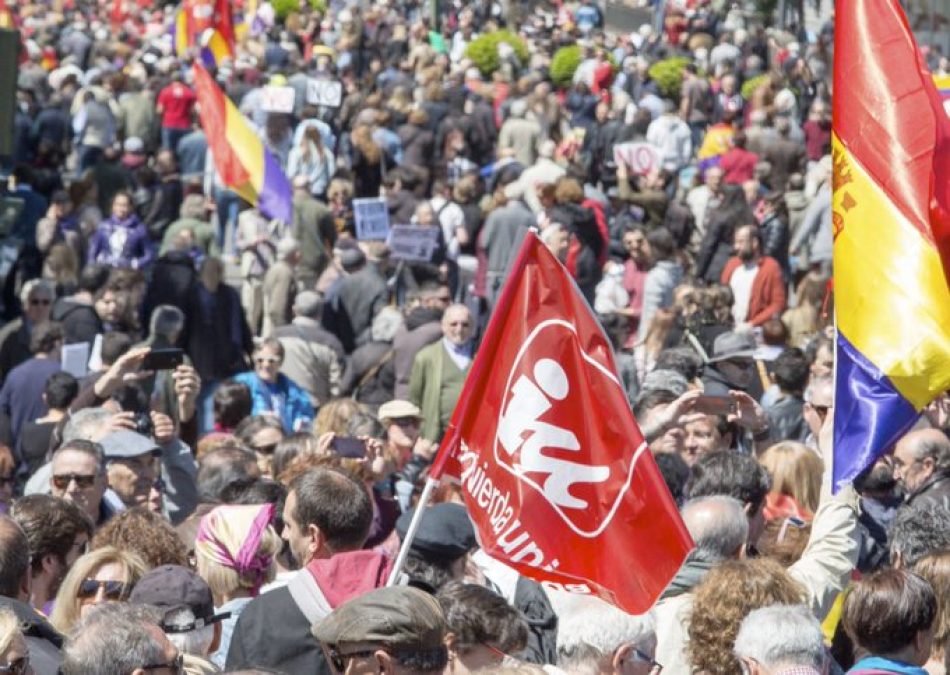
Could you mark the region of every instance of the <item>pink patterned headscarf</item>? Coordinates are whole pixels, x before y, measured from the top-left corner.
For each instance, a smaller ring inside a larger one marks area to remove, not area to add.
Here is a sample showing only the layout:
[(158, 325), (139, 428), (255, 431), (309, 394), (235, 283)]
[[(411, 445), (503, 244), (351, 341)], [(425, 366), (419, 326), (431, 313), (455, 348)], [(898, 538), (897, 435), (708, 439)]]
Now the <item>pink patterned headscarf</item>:
[(251, 594), (256, 595), (273, 561), (273, 556), (259, 553), (260, 544), (274, 517), (275, 509), (272, 504), (259, 505), (226, 505), (216, 507), (201, 519), (196, 540), (196, 554), (221, 565), (235, 570), (242, 578), (255, 573), (257, 580)]

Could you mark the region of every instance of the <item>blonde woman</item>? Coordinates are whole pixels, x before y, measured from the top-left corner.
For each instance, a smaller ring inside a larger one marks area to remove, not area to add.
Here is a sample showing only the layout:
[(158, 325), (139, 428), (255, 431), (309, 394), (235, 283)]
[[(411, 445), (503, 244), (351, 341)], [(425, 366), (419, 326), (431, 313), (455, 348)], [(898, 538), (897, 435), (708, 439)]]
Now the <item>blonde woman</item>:
[(26, 641), (21, 631), (19, 619), (11, 610), (4, 608), (0, 610), (0, 672), (16, 675), (33, 675), (34, 672), (30, 664), (29, 651)]
[(81, 556), (72, 567), (62, 583), (56, 597), (55, 607), (50, 617), (51, 622), (62, 634), (68, 634), (90, 610), (95, 605), (110, 602), (125, 602), (133, 587), (147, 571), (146, 565), (137, 555), (119, 550), (111, 546), (106, 546)]
[(217, 613), (229, 612), (230, 616), (221, 623), (222, 631), (218, 650), (211, 655), (211, 660), (220, 667), (224, 666), (234, 628), (243, 609), (259, 592), (261, 587), (275, 578), (275, 557), (281, 548), (281, 539), (272, 525), (275, 509), (272, 504), (259, 505), (230, 505), (217, 507), (202, 518), (197, 534), (195, 550), (198, 572), (211, 588)]
[(803, 444), (792, 441), (783, 441), (768, 448), (760, 458), (760, 462), (766, 469), (772, 478), (772, 486), (765, 509), (766, 518), (770, 519), (792, 515), (810, 520), (817, 510), (820, 499), (821, 482), (824, 468), (822, 459), (813, 451)]

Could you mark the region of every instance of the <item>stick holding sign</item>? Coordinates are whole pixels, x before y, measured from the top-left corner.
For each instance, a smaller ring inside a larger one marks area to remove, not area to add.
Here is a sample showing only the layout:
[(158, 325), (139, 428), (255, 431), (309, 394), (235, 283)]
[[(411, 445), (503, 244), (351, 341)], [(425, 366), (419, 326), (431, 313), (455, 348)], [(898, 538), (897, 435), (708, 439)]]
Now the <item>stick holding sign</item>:
[(389, 214), (386, 199), (378, 198), (353, 199), (353, 207), (357, 240), (387, 240), (389, 233)]

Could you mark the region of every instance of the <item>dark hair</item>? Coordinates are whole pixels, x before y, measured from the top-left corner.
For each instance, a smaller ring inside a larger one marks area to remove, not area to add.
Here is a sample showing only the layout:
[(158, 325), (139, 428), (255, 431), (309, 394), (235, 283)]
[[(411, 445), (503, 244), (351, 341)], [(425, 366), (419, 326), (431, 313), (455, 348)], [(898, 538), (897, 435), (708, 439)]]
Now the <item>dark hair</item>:
[(676, 244), (672, 234), (666, 227), (661, 226), (651, 230), (647, 236), (652, 258), (656, 261), (668, 260), (672, 258), (676, 251)]
[(30, 338), (30, 350), (32, 354), (43, 353), (47, 353), (53, 350), (57, 343), (61, 343), (64, 338), (63, 328), (60, 323), (53, 321), (45, 321), (34, 326)]
[(44, 394), (47, 406), (52, 409), (61, 410), (66, 410), (79, 393), (79, 384), (75, 377), (69, 373), (61, 371), (54, 373), (48, 377), (44, 386)]
[(200, 459), (196, 479), (200, 500), (205, 503), (223, 503), (222, 494), (229, 485), (238, 481), (250, 482), (254, 480), (252, 476), (248, 471), (249, 466), (257, 467), (256, 455), (250, 450), (238, 445), (224, 445), (204, 454)]
[(940, 503), (931, 501), (919, 504), (906, 504), (899, 508), (888, 529), (888, 540), (892, 559), (899, 553), (903, 564), (909, 567), (925, 556), (945, 549), (950, 548), (950, 511)]
[(101, 359), (104, 365), (112, 365), (122, 356), (131, 349), (133, 342), (132, 338), (126, 333), (118, 331), (111, 331), (104, 334), (102, 338), (101, 349)]
[(8, 515), (0, 514), (0, 596), (15, 599), (19, 596), (21, 587), (30, 565), (30, 553), (29, 542), (25, 533), (18, 523)]
[(637, 400), (633, 408), (634, 416), (642, 423), (642, 419), (650, 409), (660, 405), (672, 403), (678, 397), (674, 394), (666, 389), (651, 389), (643, 392)]
[(711, 452), (701, 457), (697, 463), (693, 465), (687, 488), (688, 499), (714, 495), (727, 495), (735, 498), (744, 504), (751, 504), (753, 514), (761, 507), (770, 488), (770, 478), (767, 470), (752, 457), (731, 450)]
[(657, 453), (654, 458), (666, 485), (677, 504), (682, 504), (685, 499), (685, 490), (690, 474), (690, 469), (679, 453), (671, 452)]
[(373, 507), (366, 485), (341, 470), (326, 468), (316, 468), (303, 473), (291, 482), (290, 489), (296, 496), (296, 506), (293, 516), (302, 529), (312, 525), (317, 526), (326, 538), (327, 547), (334, 552), (352, 551), (362, 547), (368, 536), (373, 516)]
[(10, 514), (22, 528), (29, 543), (29, 552), (32, 558), (32, 570), (37, 574), (43, 569), (43, 558), (47, 555), (54, 555), (64, 566), (67, 555), (73, 547), (76, 537), (84, 532), (91, 539), (95, 525), (86, 513), (74, 503), (50, 495), (40, 494), (33, 494), (22, 497), (13, 503)]
[(104, 287), (108, 280), (110, 271), (107, 266), (96, 264), (93, 264), (85, 266), (80, 273), (78, 281), (78, 286), (79, 290), (87, 292), (93, 295), (97, 294), (100, 289)]
[(52, 460), (67, 451), (79, 452), (86, 455), (94, 459), (97, 463), (99, 473), (105, 472), (105, 458), (102, 446), (96, 442), (78, 438), (63, 442), (53, 453)]
[(885, 655), (900, 651), (912, 643), (919, 632), (929, 629), (934, 623), (937, 612), (937, 600), (933, 589), (929, 583), (915, 573), (902, 569), (886, 568), (865, 577), (846, 592), (842, 613), (842, 620), (845, 629), (856, 645), (872, 655)]
[(283, 473), (299, 455), (303, 454), (309, 450), (317, 447), (315, 435), (307, 432), (297, 432), (286, 437), (277, 444), (271, 459), (271, 474), (276, 477), (280, 477)]
[(284, 430), (282, 422), (274, 416), (268, 415), (258, 415), (246, 418), (234, 429), (234, 434), (246, 447), (253, 448), (253, 438), (261, 431), (267, 429), (273, 429), (281, 432), (282, 437), (284, 434)]
[(258, 341), (253, 350), (255, 354), (259, 353), (265, 349), (269, 349), (275, 352), (280, 359), (283, 360), (285, 356), (285, 350), (283, 345), (280, 340), (274, 337), (268, 337)]
[(672, 370), (681, 374), (688, 381), (694, 380), (702, 375), (704, 364), (702, 358), (691, 347), (677, 347), (663, 350), (657, 358), (654, 369), (658, 370), (663, 369)]
[(453, 581), (444, 585), (437, 594), (446, 621), (447, 631), (455, 636), (454, 651), (463, 654), (480, 645), (490, 645), (505, 653), (519, 652), (524, 648), (528, 637), (528, 626), (523, 616), (502, 597), (484, 586)]
[(777, 384), (783, 391), (801, 395), (808, 381), (809, 375), (809, 362), (803, 351), (797, 348), (788, 348), (779, 354), (773, 362), (771, 370)]
[(276, 507), (272, 523), (277, 533), (281, 534), (284, 524), (282, 514), (288, 491), (284, 485), (276, 481), (264, 479), (238, 481), (226, 486), (222, 493), (222, 500), (224, 504), (241, 505), (249, 505), (272, 504)]
[(213, 420), (226, 429), (234, 429), (246, 418), (250, 416), (252, 409), (252, 403), (250, 390), (248, 386), (232, 379), (228, 379), (219, 384), (213, 394)]
[(389, 652), (392, 657), (402, 668), (412, 672), (429, 673), (443, 673), (448, 661), (448, 653), (446, 647), (441, 646), (433, 649), (394, 649)]

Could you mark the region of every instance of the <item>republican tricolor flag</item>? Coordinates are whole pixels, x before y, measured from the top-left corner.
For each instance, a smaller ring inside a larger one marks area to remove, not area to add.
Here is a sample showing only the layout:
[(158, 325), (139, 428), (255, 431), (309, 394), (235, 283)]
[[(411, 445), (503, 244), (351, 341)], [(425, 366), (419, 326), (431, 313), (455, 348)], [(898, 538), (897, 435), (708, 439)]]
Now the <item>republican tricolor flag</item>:
[(479, 348), (431, 474), (437, 479), (444, 471), (460, 480), (465, 500), (484, 551), (525, 575), (555, 588), (598, 596), (633, 614), (648, 611), (679, 569), (692, 545), (675, 504), (634, 419), (620, 381), (609, 342), (569, 274), (533, 233), (527, 235)]
[(249, 122), (218, 86), (205, 68), (196, 62), (193, 67), (200, 120), (217, 170), (224, 184), (250, 203), (258, 207), (264, 215), (290, 223), (292, 219), (292, 193), (290, 184), (277, 161), (265, 147)]
[(837, 3), (834, 61), (833, 133), (834, 194), (833, 203), (835, 297), (837, 328), (833, 477), (836, 490), (849, 482), (906, 433), (929, 403), (950, 387), (950, 297), (947, 278), (950, 245), (947, 212), (950, 188), (950, 123), (898, 0), (849, 0)]

